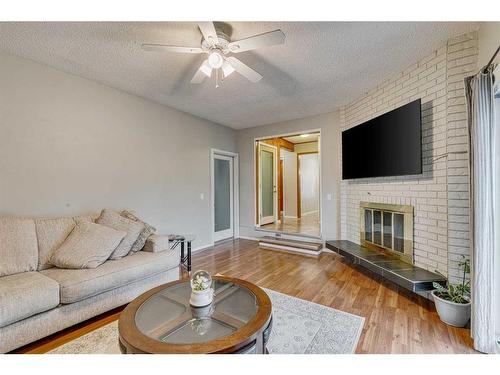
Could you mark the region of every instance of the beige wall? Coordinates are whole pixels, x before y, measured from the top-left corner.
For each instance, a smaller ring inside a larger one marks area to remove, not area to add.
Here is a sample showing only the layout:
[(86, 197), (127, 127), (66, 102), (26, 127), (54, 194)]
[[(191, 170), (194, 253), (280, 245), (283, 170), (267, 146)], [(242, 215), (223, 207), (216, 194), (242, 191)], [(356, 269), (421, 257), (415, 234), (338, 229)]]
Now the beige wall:
[[(479, 42), (478, 65), (480, 68), (486, 65), (500, 44), (500, 22), (484, 22), (480, 24), (479, 35)], [(500, 63), (500, 54), (496, 56), (495, 62)]]
[(197, 248), (211, 244), (210, 178), (209, 153), (211, 147), (231, 151), (235, 151), (235, 134), (233, 130), (111, 88), (11, 55), (0, 54), (0, 213), (28, 216), (49, 216), (70, 215), (100, 210), (104, 207), (133, 209), (163, 232), (193, 233), (199, 236), (193, 246)]
[[(325, 114), (253, 128), (239, 130), (236, 135), (237, 147), (240, 157), (240, 236), (253, 237), (262, 235), (254, 230), (255, 216), (254, 152), (254, 138), (267, 137), (275, 135), (282, 135), (317, 129), (321, 129), (321, 156), (322, 188), (321, 194), (322, 198), (321, 212), (322, 216), (322, 237), (326, 239), (335, 239), (339, 238), (340, 225), (339, 221), (340, 167), (340, 121), (338, 111)], [(326, 199), (330, 194), (331, 200)]]

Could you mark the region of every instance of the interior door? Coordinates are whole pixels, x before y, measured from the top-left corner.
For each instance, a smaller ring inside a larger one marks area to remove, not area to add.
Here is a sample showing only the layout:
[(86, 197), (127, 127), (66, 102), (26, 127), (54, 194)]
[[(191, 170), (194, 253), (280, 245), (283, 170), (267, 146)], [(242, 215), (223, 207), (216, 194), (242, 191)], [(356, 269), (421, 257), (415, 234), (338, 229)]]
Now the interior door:
[(234, 237), (234, 227), (233, 206), (234, 202), (233, 195), (234, 188), (233, 183), (233, 158), (228, 156), (215, 154), (213, 162), (214, 190), (214, 241), (218, 241), (229, 238)]
[(276, 221), (277, 211), (277, 151), (276, 147), (269, 145), (259, 142), (259, 203), (260, 225), (270, 224)]
[(299, 154), (299, 183), (301, 216), (314, 213), (319, 213), (319, 160), (318, 153), (310, 153), (306, 154)]

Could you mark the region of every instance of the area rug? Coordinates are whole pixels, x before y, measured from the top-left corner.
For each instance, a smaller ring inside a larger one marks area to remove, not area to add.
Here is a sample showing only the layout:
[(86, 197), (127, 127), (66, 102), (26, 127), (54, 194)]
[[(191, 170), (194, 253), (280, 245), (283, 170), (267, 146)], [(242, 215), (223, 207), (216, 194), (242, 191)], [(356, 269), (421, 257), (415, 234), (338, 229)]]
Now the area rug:
[[(270, 354), (354, 354), (364, 323), (365, 318), (273, 291), (268, 289), (264, 289), (271, 299), (273, 307), (273, 323), (272, 332), (267, 346)], [(118, 339), (118, 321), (109, 324), (57, 348), (48, 353), (52, 354), (119, 354)]]

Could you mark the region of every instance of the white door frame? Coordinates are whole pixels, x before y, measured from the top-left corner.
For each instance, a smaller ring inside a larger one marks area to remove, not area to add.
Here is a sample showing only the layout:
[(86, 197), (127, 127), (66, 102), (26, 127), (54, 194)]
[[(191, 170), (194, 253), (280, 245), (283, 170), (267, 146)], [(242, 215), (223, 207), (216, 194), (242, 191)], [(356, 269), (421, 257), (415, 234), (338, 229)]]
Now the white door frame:
[[(259, 218), (259, 225), (263, 225), (275, 222), (278, 220), (278, 200), (277, 191), (278, 157), (277, 147), (273, 145), (265, 144), (259, 142), (258, 146), (259, 158), (259, 186), (258, 190)], [(260, 164), (261, 160), (260, 156), (262, 148), (267, 148), (272, 150), (273, 156), (273, 215), (268, 217), (262, 217), (262, 169)]]
[[(320, 237), (322, 237), (323, 208), (323, 198), (322, 194), (323, 188), (322, 160), (323, 156), (322, 146), (323, 140), (321, 128), (312, 128), (314, 129), (309, 129), (287, 132), (288, 133), (275, 134), (254, 138), (253, 148), (254, 156), (253, 162), (254, 168), (254, 179), (253, 188), (256, 189), (257, 167), (256, 163), (258, 150), (255, 146), (257, 141), (264, 140), (272, 138), (285, 137), (294, 135), (299, 134), (314, 133), (318, 132), (320, 136), (318, 146), (319, 157), (320, 189)], [(258, 224), (257, 217), (255, 207), (257, 207), (258, 201), (255, 189), (253, 193), (254, 205), (254, 218), (255, 228), (259, 229), (260, 225)]]
[[(229, 162), (229, 172), (230, 190), (229, 194), (230, 208), (229, 228), (222, 230), (216, 231), (214, 227), (214, 242), (220, 241), (234, 237), (234, 202), (233, 198), (234, 194), (234, 181), (233, 177), (234, 169), (234, 161), (233, 157), (214, 153), (214, 164), (216, 160), (223, 160)], [(215, 191), (215, 182), (214, 180), (214, 193)], [(215, 199), (214, 201), (214, 207), (215, 205)], [(214, 209), (215, 212), (215, 206)]]
[(211, 223), (212, 245), (215, 245), (215, 210), (214, 183), (215, 185), (214, 176), (214, 163), (215, 155), (227, 157), (231, 157), (233, 160), (233, 169), (232, 174), (233, 192), (232, 196), (233, 200), (233, 224), (232, 222), (233, 230), (233, 238), (239, 238), (239, 162), (239, 155), (236, 153), (212, 148), (210, 151), (210, 168), (211, 190), (210, 204), (211, 214)]

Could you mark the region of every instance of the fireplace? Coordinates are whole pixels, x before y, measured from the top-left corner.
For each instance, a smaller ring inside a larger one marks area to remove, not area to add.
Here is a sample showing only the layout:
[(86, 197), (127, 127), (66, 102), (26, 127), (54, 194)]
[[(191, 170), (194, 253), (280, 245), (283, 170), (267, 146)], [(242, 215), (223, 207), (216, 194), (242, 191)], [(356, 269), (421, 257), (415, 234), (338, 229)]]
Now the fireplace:
[(413, 206), (405, 205), (397, 205), (366, 202), (360, 202), (360, 241), (361, 245), (369, 248), (374, 248), (397, 256), (404, 261), (413, 264)]

